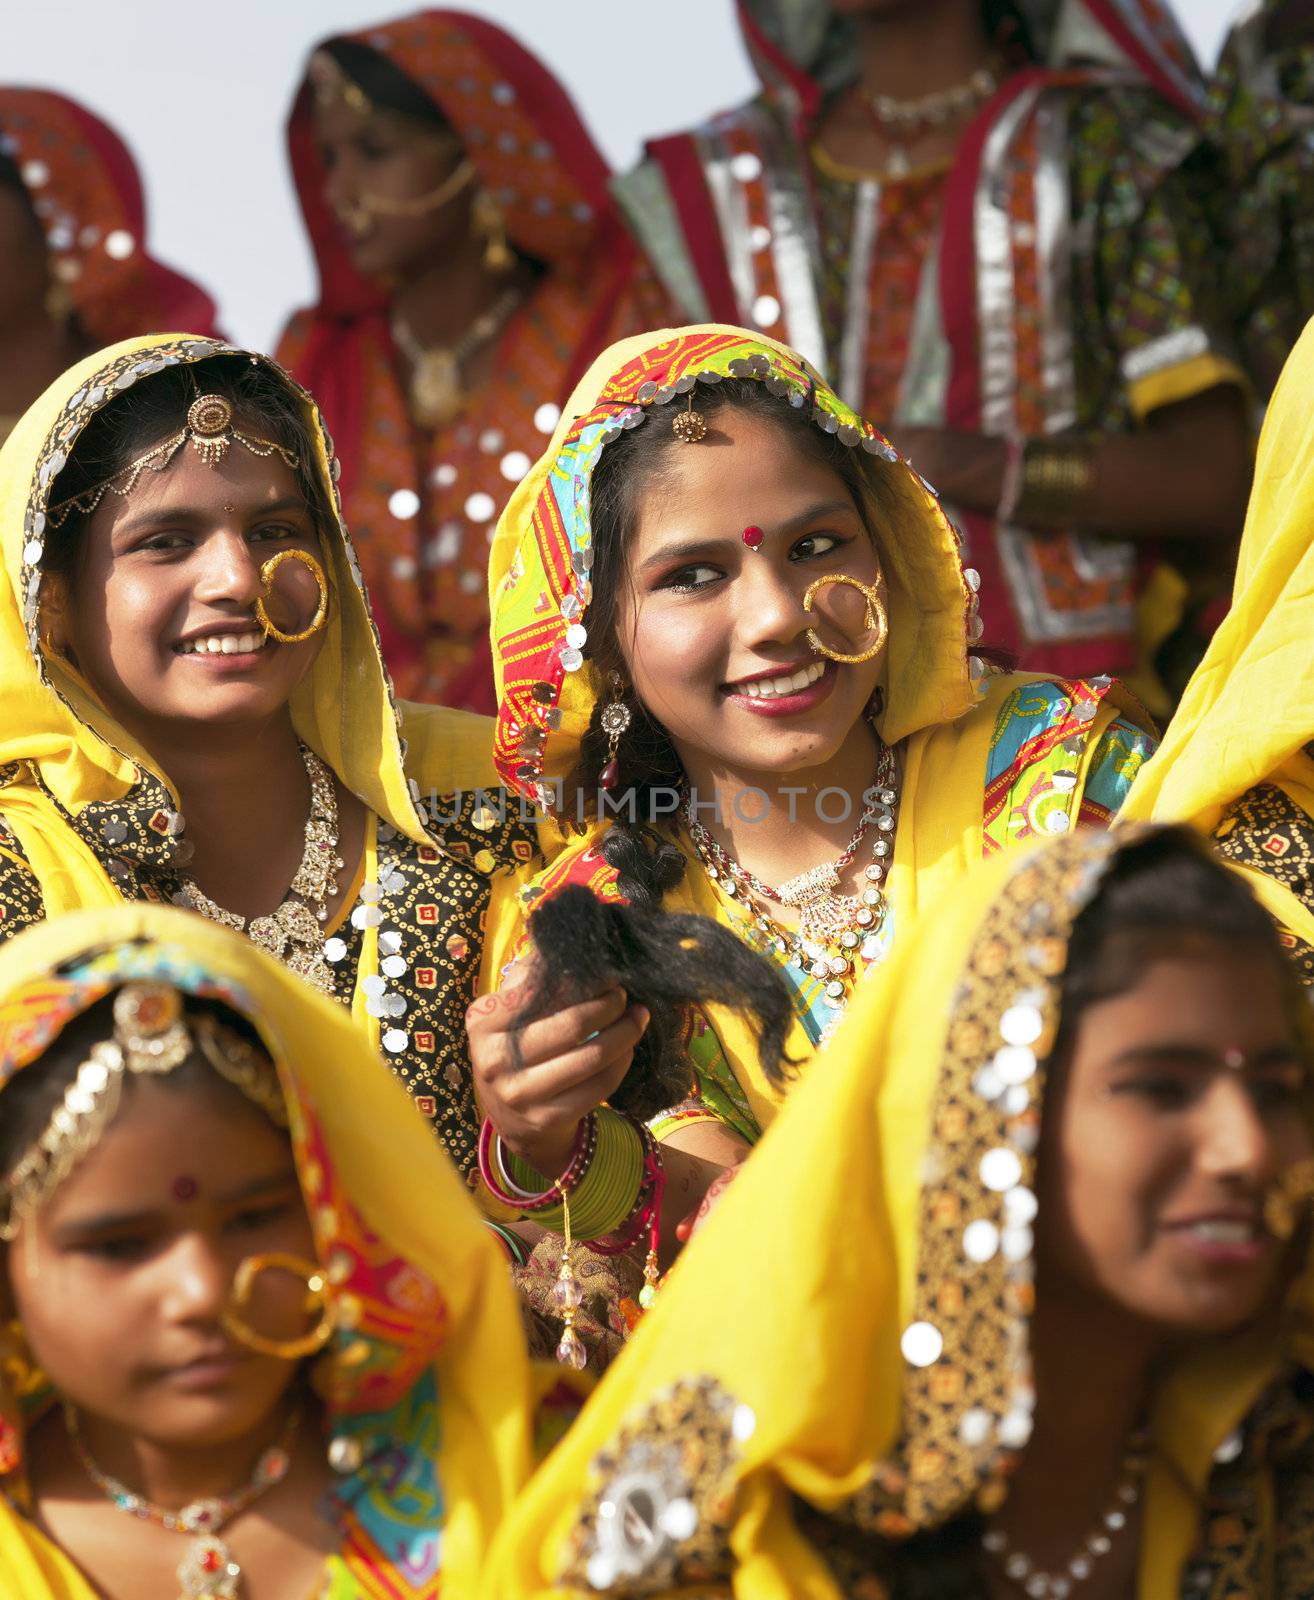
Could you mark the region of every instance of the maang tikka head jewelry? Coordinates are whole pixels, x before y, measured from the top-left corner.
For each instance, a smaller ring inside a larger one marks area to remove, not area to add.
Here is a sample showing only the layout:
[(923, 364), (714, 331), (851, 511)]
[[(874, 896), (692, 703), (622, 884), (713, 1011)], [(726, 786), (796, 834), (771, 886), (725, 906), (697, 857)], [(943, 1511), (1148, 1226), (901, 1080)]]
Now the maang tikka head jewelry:
[(51, 527), (60, 528), (72, 512), (88, 515), (96, 509), (107, 492), (126, 499), (133, 491), (145, 471), (162, 472), (172, 463), (177, 453), (189, 441), (206, 466), (217, 468), (235, 442), (257, 457), (279, 455), (289, 470), (295, 471), (301, 463), (296, 453), (278, 442), (245, 432), (233, 426), (234, 404), (223, 395), (200, 395), (189, 407), (184, 428), (152, 448), (109, 479), (51, 507), (47, 514)]
[(698, 442), (705, 438), (707, 431), (706, 419), (693, 408), (693, 393), (691, 389), (688, 396), (688, 407), (686, 411), (678, 414), (672, 419), (672, 431), (676, 438), (682, 442)]

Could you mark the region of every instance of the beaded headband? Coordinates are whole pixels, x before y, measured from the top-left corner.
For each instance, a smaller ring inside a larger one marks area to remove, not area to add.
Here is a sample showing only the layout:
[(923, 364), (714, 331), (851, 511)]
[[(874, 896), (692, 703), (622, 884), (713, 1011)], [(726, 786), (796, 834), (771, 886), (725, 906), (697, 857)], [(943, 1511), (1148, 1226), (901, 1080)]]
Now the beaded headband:
[(182, 995), (168, 983), (147, 981), (124, 984), (113, 999), (113, 1038), (95, 1043), (42, 1133), (7, 1176), (0, 1192), (0, 1241), (12, 1242), (22, 1221), (39, 1210), (78, 1163), (95, 1145), (118, 1111), (125, 1075), (168, 1075), (198, 1050), (215, 1072), (237, 1088), (281, 1127), (287, 1124), (286, 1105), (273, 1067), (252, 1045), (211, 1016), (185, 1017)]
[(127, 467), (104, 482), (49, 508), (46, 520), (58, 530), (72, 513), (91, 514), (108, 492), (125, 498), (132, 493), (144, 471), (160, 472), (166, 469), (188, 440), (206, 465), (216, 469), (235, 441), (255, 456), (267, 457), (277, 453), (291, 471), (301, 465), (297, 454), (274, 441), (248, 434), (232, 426), (233, 404), (224, 397), (211, 394), (198, 397), (189, 408), (184, 429), (153, 447)]

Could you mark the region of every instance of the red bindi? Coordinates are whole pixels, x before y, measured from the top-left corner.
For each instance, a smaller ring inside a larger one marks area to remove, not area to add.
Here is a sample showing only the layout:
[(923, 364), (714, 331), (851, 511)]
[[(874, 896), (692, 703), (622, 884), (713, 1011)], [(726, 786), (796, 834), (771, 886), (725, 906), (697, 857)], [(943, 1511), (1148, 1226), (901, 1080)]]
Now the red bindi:
[(199, 1192), (199, 1185), (193, 1177), (187, 1175), (183, 1175), (176, 1178), (171, 1187), (171, 1195), (176, 1201), (185, 1202), (195, 1199)]
[(764, 538), (763, 530), (755, 525), (750, 525), (743, 530), (741, 537), (744, 544), (752, 550), (757, 550), (763, 542)]

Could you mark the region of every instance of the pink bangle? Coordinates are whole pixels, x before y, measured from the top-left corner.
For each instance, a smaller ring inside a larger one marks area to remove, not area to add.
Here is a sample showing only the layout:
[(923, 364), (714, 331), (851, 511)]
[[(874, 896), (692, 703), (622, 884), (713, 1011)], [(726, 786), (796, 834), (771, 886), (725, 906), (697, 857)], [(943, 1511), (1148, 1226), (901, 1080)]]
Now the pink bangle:
[(1018, 437), (1010, 437), (1006, 442), (1006, 457), (999, 499), (995, 515), (996, 522), (1003, 525), (1010, 524), (1017, 511), (1022, 493), (1025, 458), (1025, 441)]
[(496, 1172), (493, 1157), (494, 1127), (486, 1117), (481, 1124), (478, 1148), (479, 1170), (484, 1183), (497, 1200), (514, 1209), (532, 1213), (547, 1210), (558, 1204), (579, 1185), (588, 1169), (596, 1149), (597, 1137), (597, 1114), (591, 1111), (580, 1123), (575, 1142), (566, 1169), (546, 1189), (536, 1194), (507, 1187), (509, 1180)]

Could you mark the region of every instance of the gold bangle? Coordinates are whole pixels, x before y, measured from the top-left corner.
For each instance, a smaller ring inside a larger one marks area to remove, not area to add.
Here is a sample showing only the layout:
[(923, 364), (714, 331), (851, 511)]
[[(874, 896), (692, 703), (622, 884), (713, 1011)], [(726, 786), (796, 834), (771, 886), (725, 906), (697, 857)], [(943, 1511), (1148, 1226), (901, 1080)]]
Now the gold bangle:
[(1015, 520), (1027, 526), (1070, 526), (1079, 519), (1081, 503), (1094, 482), (1095, 472), (1090, 443), (1083, 439), (1033, 439), (1027, 441), (1024, 451), (1021, 492)]

